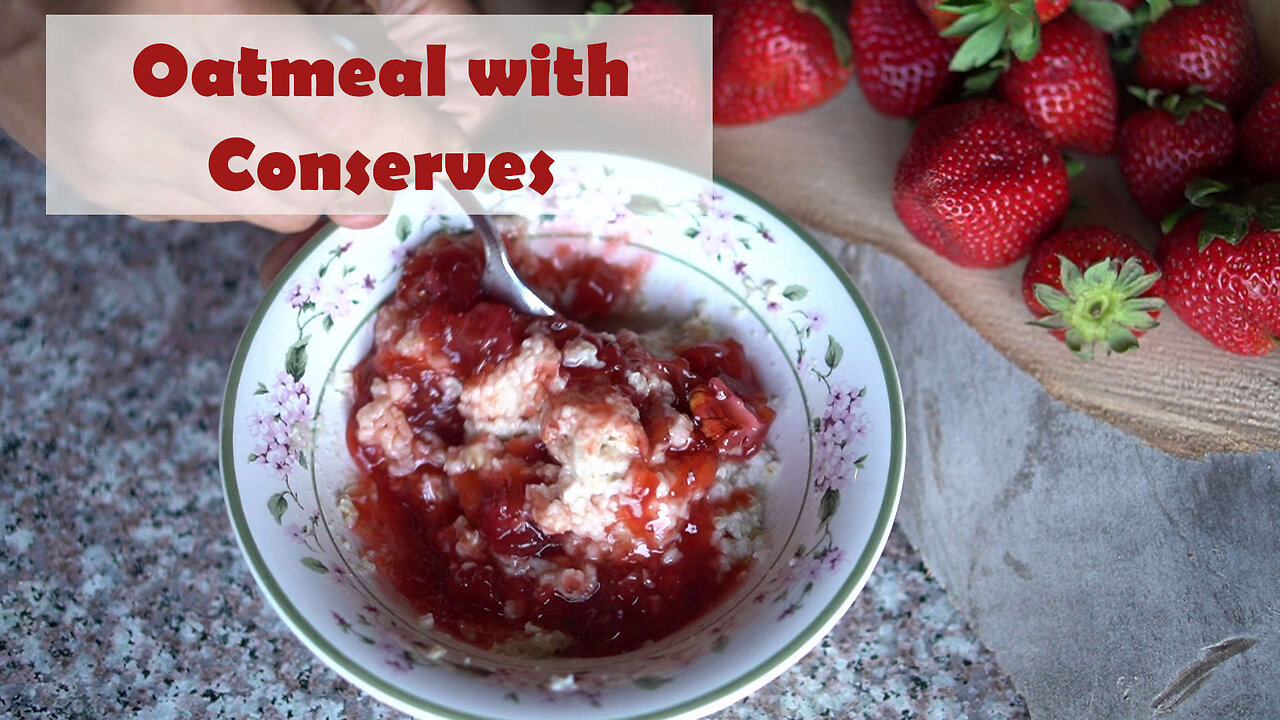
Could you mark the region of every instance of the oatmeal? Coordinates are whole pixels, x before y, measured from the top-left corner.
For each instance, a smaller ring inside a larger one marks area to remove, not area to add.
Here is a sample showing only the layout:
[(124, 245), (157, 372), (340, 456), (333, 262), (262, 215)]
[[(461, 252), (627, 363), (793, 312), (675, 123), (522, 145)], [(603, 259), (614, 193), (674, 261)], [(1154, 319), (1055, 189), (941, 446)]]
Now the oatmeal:
[(669, 635), (707, 611), (735, 587), (752, 564), (761, 530), (760, 486), (774, 469), (764, 438), (774, 415), (738, 342), (713, 338), (684, 324), (644, 334), (593, 330), (584, 324), (615, 314), (637, 286), (645, 267), (565, 245), (541, 256), (516, 243), (512, 248), (515, 265), (566, 313), (552, 318), (532, 318), (488, 298), (479, 287), (483, 255), (468, 237), (436, 237), (409, 259), (396, 294), (377, 314), (374, 349), (358, 367), (347, 439), (361, 475), (349, 493), (354, 526), (374, 567), (434, 626), (468, 642), (508, 652), (596, 656), (622, 652)]

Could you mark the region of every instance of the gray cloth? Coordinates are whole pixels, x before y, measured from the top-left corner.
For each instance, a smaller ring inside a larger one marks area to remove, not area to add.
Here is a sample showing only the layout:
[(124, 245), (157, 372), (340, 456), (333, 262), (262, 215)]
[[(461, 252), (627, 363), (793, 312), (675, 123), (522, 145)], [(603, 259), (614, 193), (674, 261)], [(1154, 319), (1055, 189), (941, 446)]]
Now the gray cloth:
[[(908, 429), (906, 479), (898, 520), (962, 611), (1023, 693), (1034, 718), (1148, 718), (1159, 712), (1173, 718), (1280, 718), (1280, 454), (1214, 457), (1202, 462), (1175, 459), (1053, 399), (1031, 378), (992, 349), (901, 263), (879, 252), (861, 247), (848, 249), (845, 262), (883, 324), (901, 373)], [(842, 242), (826, 237), (828, 247), (844, 252)]]

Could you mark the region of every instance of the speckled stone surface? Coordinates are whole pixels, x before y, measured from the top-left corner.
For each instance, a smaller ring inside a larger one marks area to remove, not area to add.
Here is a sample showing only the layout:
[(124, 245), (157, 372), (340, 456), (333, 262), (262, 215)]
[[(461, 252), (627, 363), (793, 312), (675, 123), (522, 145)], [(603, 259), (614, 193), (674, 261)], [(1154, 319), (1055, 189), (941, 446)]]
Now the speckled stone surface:
[[(270, 233), (239, 225), (151, 224), (120, 218), (44, 217), (41, 165), (0, 135), (0, 339), (5, 367), (0, 395), (0, 591), (0, 713), (10, 717), (139, 718), (235, 717), (378, 718), (398, 715), (360, 692), (313, 657), (268, 607), (240, 555), (226, 518), (217, 463), (217, 420), (226, 371), (240, 332), (262, 294), (256, 282), (257, 262), (273, 242)], [(836, 630), (797, 666), (747, 700), (720, 713), (719, 718), (1021, 718), (1026, 706), (900, 533), (895, 531), (866, 589)]]

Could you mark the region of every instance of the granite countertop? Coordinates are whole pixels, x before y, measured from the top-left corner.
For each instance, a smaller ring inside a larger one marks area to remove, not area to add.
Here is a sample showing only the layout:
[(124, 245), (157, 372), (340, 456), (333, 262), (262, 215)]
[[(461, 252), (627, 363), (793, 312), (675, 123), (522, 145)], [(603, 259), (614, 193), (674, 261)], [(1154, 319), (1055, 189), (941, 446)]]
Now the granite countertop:
[[(118, 217), (45, 217), (41, 165), (0, 135), (0, 331), (6, 372), (0, 399), (0, 472), (9, 499), (0, 503), (0, 713), (21, 717), (386, 717), (398, 715), (344, 681), (310, 654), (265, 602), (238, 550), (225, 513), (217, 460), (217, 422), (226, 370), (242, 329), (260, 298), (256, 264), (272, 243), (272, 234), (243, 225), (154, 224)], [(1025, 704), (899, 531), (895, 531), (867, 587), (839, 626), (803, 661), (760, 692), (719, 714), (720, 718), (915, 717), (1025, 718)]]

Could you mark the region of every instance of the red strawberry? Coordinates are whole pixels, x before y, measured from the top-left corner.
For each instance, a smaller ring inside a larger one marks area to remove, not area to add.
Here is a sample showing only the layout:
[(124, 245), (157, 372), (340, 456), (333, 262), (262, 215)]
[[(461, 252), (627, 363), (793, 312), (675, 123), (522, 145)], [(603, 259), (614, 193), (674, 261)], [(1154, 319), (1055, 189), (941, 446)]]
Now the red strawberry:
[[(916, 0), (919, 7), (923, 10), (933, 23), (938, 31), (943, 31), (961, 17), (961, 15), (938, 7), (938, 5), (950, 5), (944, 0)], [(1071, 0), (1035, 0), (1035, 9), (1041, 23), (1049, 23), (1064, 13), (1071, 4)], [(995, 2), (980, 3), (979, 11), (998, 4)], [(972, 2), (965, 5), (973, 5)], [(966, 9), (966, 13), (971, 12)]]
[(956, 264), (972, 267), (1002, 267), (1023, 256), (1060, 222), (1069, 204), (1068, 176), (1064, 160), (1022, 112), (1001, 102), (981, 98), (933, 109), (920, 120), (900, 161), (894, 181), (893, 196), (895, 210), (907, 229), (920, 241)]
[(1217, 174), (1231, 162), (1236, 149), (1236, 130), (1230, 115), (1220, 105), (1197, 96), (1182, 97), (1134, 92), (1158, 107), (1141, 110), (1127, 118), (1120, 131), (1118, 150), (1120, 170), (1130, 191), (1147, 217), (1158, 221), (1182, 205), (1186, 185), (1192, 178)]
[(1241, 355), (1266, 355), (1280, 343), (1280, 185), (1263, 186), (1248, 192), (1254, 198), (1214, 205), (1212, 199), (1196, 199), (1198, 183), (1193, 183), (1187, 192), (1196, 204), (1211, 207), (1182, 219), (1162, 240), (1157, 254), (1165, 273), (1165, 298), (1172, 309), (1193, 329), (1217, 346)]
[(685, 14), (686, 10), (682, 4), (673, 0), (599, 0), (591, 3), (587, 12), (594, 14), (628, 14), (647, 15), (670, 14)]
[(1170, 92), (1183, 92), (1196, 85), (1204, 88), (1206, 96), (1222, 103), (1233, 113), (1242, 112), (1255, 99), (1262, 86), (1261, 57), (1252, 17), (1246, 0), (1208, 0), (1198, 5), (1174, 7), (1144, 30), (1139, 39), (1135, 74), (1141, 85)]
[(959, 76), (952, 74), (947, 67), (954, 52), (953, 44), (938, 36), (931, 24), (910, 0), (855, 0), (849, 18), (849, 29), (853, 44), (855, 71), (864, 96), (877, 111), (890, 116), (915, 117), (937, 103), (955, 89)]
[(1113, 150), (1116, 136), (1118, 97), (1109, 54), (1102, 33), (1077, 15), (1069, 14), (1043, 28), (1041, 50), (1029, 61), (1015, 60), (996, 83), (997, 96), (1027, 112), (1033, 122), (1055, 145), (1097, 155), (1110, 154)]
[(783, 114), (801, 111), (817, 106), (839, 93), (853, 73), (849, 65), (851, 46), (844, 29), (838, 26), (821, 0), (732, 0), (715, 3), (713, 90), (715, 123), (736, 124), (763, 121)]
[(1243, 119), (1240, 129), (1241, 156), (1255, 180), (1262, 182), (1271, 181), (1280, 181), (1280, 81), (1267, 90)]
[(1095, 342), (1105, 342), (1109, 352), (1121, 353), (1137, 347), (1137, 338), (1155, 326), (1163, 303), (1159, 296), (1162, 289), (1155, 259), (1132, 238), (1106, 228), (1095, 226), (1062, 231), (1047, 238), (1033, 249), (1023, 275), (1022, 292), (1027, 306), (1038, 319), (1031, 324), (1049, 329), (1081, 358), (1091, 359)]

